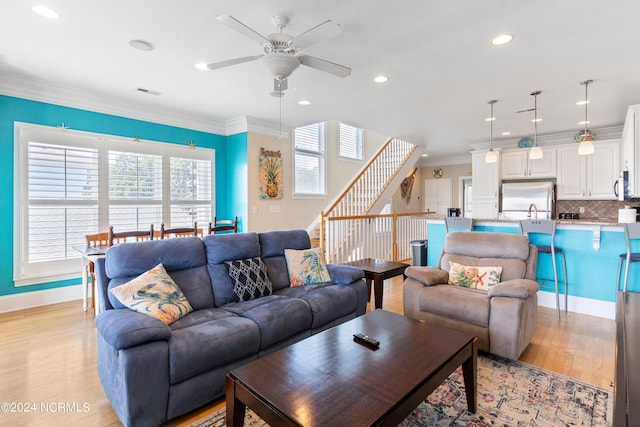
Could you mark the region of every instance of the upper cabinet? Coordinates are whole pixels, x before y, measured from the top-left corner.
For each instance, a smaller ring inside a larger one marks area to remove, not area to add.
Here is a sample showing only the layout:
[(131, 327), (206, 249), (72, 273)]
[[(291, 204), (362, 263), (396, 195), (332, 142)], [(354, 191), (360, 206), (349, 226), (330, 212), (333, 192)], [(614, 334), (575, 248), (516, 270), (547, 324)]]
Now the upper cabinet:
[(624, 125), (622, 139), (623, 137), (623, 157), (622, 170), (627, 170), (629, 173), (629, 193), (632, 198), (640, 198), (640, 171), (636, 169), (640, 166), (640, 151), (639, 147), (640, 141), (640, 105), (633, 105), (628, 107), (627, 113)]
[(543, 154), (543, 158), (533, 160), (529, 159), (529, 150), (523, 149), (506, 150), (501, 153), (501, 171), (501, 179), (524, 179), (547, 178), (556, 178), (556, 147), (542, 147)]
[(596, 200), (617, 200), (614, 187), (620, 172), (620, 140), (594, 141), (595, 152), (591, 155), (578, 156), (578, 144), (557, 147), (557, 200), (563, 200), (589, 199)]

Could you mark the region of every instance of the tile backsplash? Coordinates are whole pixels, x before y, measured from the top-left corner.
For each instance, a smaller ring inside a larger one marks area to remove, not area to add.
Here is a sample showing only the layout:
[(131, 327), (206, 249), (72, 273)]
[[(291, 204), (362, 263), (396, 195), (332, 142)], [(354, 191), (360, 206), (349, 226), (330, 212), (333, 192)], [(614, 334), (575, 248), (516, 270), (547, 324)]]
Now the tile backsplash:
[[(580, 219), (600, 219), (607, 218), (616, 221), (618, 220), (618, 209), (624, 208), (626, 206), (636, 207), (640, 206), (640, 202), (610, 201), (612, 200), (559, 200), (556, 204), (556, 219), (559, 212), (560, 213), (579, 213)], [(580, 213), (580, 207), (584, 207), (584, 213)]]

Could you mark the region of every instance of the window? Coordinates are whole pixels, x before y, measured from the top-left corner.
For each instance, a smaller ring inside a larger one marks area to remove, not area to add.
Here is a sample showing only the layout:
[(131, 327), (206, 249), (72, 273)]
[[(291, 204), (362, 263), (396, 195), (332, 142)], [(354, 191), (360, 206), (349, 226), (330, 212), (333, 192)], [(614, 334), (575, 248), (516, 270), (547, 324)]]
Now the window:
[(325, 195), (325, 128), (324, 123), (318, 123), (296, 128), (293, 135), (294, 143), (294, 194), (321, 195)]
[(362, 129), (350, 126), (340, 122), (339, 127), (339, 156), (345, 158), (357, 160), (363, 160), (363, 152)]
[(17, 130), (16, 194), (21, 202), (16, 202), (16, 211), (14, 276), (17, 285), (22, 285), (78, 276), (79, 254), (72, 246), (85, 245), (85, 235), (107, 230), (110, 224), (117, 230), (147, 230), (152, 223), (157, 230), (163, 222), (172, 227), (192, 226), (195, 220), (204, 225), (212, 220), (214, 211), (213, 150), (199, 148), (194, 150), (184, 146), (163, 143), (135, 142), (121, 138), (71, 131), (63, 131), (42, 126), (19, 124)]

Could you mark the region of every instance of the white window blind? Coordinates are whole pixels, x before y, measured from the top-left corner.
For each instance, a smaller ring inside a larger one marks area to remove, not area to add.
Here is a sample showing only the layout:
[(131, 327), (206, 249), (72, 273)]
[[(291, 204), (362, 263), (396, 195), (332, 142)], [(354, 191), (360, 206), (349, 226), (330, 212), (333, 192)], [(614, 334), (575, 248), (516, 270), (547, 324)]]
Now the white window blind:
[(80, 275), (79, 253), (72, 246), (84, 246), (87, 234), (107, 231), (111, 224), (115, 230), (147, 230), (152, 223), (157, 230), (163, 222), (168, 227), (192, 226), (195, 220), (205, 227), (213, 219), (215, 190), (214, 173), (214, 150), (199, 148), (195, 150), (173, 144), (137, 141), (133, 143), (128, 139), (26, 124), (16, 124), (16, 147), (15, 190), (17, 197), (14, 226), (14, 279), (17, 286), (76, 277)]
[(339, 156), (341, 157), (358, 160), (362, 160), (363, 158), (362, 129), (347, 125), (343, 123), (339, 123)]
[(296, 128), (294, 131), (294, 193), (298, 194), (321, 195), (325, 195), (325, 146), (324, 123), (316, 123)]

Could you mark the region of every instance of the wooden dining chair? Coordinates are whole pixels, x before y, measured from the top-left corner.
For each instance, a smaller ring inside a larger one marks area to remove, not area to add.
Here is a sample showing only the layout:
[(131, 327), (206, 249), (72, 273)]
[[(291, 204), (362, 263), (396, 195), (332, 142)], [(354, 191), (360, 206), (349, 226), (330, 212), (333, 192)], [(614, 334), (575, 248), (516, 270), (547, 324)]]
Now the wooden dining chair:
[(238, 233), (238, 218), (236, 215), (235, 220), (217, 220), (217, 217), (214, 217), (214, 221), (209, 223), (208, 234), (215, 234), (221, 231), (231, 231), (234, 233)]
[(165, 228), (164, 223), (161, 224), (159, 239), (163, 239), (172, 235), (175, 237), (181, 237), (198, 236), (197, 222), (195, 222), (193, 227), (169, 228)]
[(147, 240), (154, 240), (154, 227), (151, 223), (149, 231), (142, 231), (136, 230), (132, 231), (114, 232), (113, 226), (109, 226), (108, 241), (108, 246), (113, 246), (114, 242), (117, 243), (124, 241), (126, 242), (128, 238), (135, 238), (136, 241)]
[[(107, 232), (102, 232), (100, 233), (85, 235), (86, 239), (87, 246), (104, 246), (108, 245), (109, 233)], [(89, 260), (88, 265), (88, 274), (91, 280), (90, 279), (91, 286), (93, 289), (91, 293), (91, 306), (95, 308), (95, 281), (96, 281), (94, 269), (94, 262)], [(89, 286), (88, 282), (86, 286)], [(86, 307), (86, 300), (85, 305)]]

